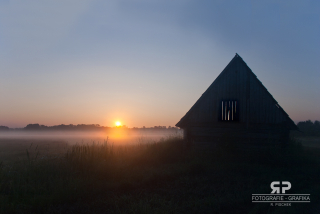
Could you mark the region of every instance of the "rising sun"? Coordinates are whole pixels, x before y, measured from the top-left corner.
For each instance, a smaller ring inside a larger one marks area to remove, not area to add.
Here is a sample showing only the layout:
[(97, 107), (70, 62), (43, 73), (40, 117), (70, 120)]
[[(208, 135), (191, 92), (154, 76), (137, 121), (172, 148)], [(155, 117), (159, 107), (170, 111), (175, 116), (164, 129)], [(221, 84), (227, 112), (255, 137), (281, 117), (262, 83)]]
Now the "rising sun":
[(121, 122), (120, 121), (116, 121), (115, 123), (117, 127), (121, 126)]

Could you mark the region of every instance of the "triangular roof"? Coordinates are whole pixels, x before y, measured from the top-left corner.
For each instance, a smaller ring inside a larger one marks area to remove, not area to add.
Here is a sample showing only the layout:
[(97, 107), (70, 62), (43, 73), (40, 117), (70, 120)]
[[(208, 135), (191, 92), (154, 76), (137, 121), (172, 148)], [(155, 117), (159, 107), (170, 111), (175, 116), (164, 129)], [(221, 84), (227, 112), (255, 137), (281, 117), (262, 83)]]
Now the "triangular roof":
[(215, 90), (213, 89), (221, 87), (221, 83), (219, 83), (220, 79), (222, 80), (224, 75), (228, 75), (227, 73), (229, 72), (229, 78), (230, 76), (230, 69), (233, 70), (237, 70), (238, 67), (244, 68), (242, 72), (248, 72), (246, 75), (251, 76), (251, 80), (250, 84), (254, 83), (257, 87), (259, 87), (262, 92), (267, 99), (273, 104), (277, 107), (274, 111), (279, 114), (280, 114), (282, 118), (285, 118), (285, 120), (290, 130), (298, 129), (298, 128), (288, 115), (273, 97), (268, 91), (262, 83), (258, 80), (256, 76), (243, 60), (237, 53), (234, 57), (225, 68), (208, 88), (202, 95), (185, 115), (176, 125), (178, 127), (185, 127), (191, 121), (188, 121), (192, 114), (199, 110), (199, 106), (201, 105), (205, 105), (206, 104), (206, 100), (211, 98), (213, 96), (211, 92)]

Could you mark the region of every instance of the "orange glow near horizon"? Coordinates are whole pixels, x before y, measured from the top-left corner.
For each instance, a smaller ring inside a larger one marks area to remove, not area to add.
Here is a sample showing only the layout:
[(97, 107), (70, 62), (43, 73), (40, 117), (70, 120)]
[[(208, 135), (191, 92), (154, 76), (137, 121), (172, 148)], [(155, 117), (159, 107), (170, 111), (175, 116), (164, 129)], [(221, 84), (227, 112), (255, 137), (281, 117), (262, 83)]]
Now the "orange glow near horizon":
[(116, 121), (115, 123), (117, 127), (121, 126), (121, 122), (120, 121)]

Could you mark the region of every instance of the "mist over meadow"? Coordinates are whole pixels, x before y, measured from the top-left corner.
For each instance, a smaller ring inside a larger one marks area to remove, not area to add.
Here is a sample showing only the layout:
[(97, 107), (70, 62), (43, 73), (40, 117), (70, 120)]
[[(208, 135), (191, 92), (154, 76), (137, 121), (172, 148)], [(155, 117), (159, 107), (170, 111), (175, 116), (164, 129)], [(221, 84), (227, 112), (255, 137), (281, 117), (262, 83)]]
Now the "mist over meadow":
[(130, 144), (154, 142), (166, 138), (175, 136), (182, 136), (182, 130), (174, 127), (159, 126), (136, 128), (138, 127), (130, 128), (125, 126), (113, 127), (105, 127), (97, 124), (89, 125), (82, 124), (80, 125), (66, 125), (48, 126), (36, 124), (30, 124), (23, 128), (15, 128), (15, 129), (4, 126), (0, 126), (0, 139), (5, 140), (5, 139), (46, 140), (53, 140), (62, 141), (73, 144), (76, 143), (100, 143), (105, 142), (119, 144)]

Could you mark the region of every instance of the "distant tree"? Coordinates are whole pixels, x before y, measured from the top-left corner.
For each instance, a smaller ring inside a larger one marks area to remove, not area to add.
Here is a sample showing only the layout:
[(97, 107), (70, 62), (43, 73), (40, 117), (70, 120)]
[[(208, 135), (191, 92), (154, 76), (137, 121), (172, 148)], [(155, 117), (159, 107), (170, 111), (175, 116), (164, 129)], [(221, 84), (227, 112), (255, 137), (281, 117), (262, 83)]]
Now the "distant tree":
[(320, 136), (320, 123), (319, 121), (315, 121), (314, 123), (310, 120), (306, 120), (308, 121), (303, 121), (298, 123), (297, 125), (300, 131), (302, 131), (305, 135), (314, 136)]
[(0, 131), (9, 131), (11, 129), (9, 127), (5, 126), (0, 126)]
[(41, 128), (39, 124), (29, 124), (23, 129), (30, 130), (40, 130)]

